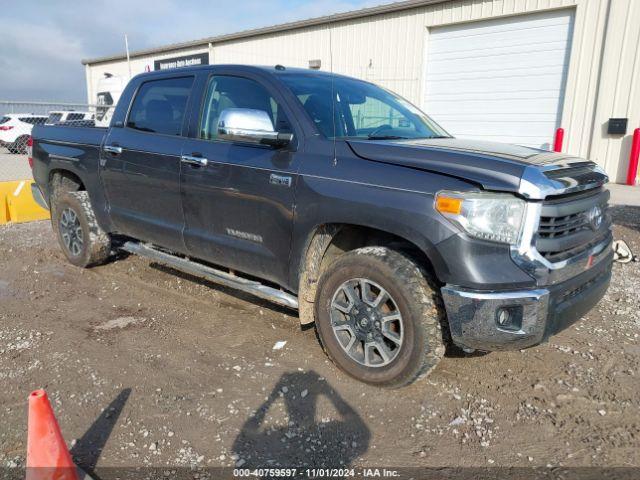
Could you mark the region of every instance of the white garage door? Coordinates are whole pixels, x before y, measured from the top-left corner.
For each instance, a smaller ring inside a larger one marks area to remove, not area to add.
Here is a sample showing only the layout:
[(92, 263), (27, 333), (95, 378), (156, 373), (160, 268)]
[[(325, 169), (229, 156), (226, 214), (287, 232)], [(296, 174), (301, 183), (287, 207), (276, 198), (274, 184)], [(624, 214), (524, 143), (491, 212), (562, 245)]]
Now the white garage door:
[(454, 136), (526, 145), (548, 149), (552, 145), (555, 129), (559, 127), (568, 66), (573, 23), (573, 12), (564, 10), (435, 28), (427, 34), (425, 110), (430, 115)]

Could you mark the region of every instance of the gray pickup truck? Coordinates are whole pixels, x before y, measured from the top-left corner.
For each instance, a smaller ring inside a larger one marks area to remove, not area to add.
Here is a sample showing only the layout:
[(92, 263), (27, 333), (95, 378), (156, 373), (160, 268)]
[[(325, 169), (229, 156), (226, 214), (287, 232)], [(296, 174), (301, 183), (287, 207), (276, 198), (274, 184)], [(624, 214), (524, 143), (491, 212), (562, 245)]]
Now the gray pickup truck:
[(402, 386), (431, 371), (448, 348), (457, 351), (519, 349), (535, 345), (577, 320), (598, 302), (609, 286), (612, 264), (612, 237), (605, 174), (593, 161), (525, 147), (454, 139), (418, 108), (385, 89), (357, 79), (302, 69), (221, 65), (148, 73), (133, 78), (120, 98), (109, 128), (35, 126), (33, 133), (34, 198), (52, 212), (52, 224), (66, 257), (76, 266), (87, 267), (103, 263), (117, 250), (125, 250), (297, 310), (302, 324), (314, 323), (325, 351), (340, 368), (361, 381), (383, 386)]

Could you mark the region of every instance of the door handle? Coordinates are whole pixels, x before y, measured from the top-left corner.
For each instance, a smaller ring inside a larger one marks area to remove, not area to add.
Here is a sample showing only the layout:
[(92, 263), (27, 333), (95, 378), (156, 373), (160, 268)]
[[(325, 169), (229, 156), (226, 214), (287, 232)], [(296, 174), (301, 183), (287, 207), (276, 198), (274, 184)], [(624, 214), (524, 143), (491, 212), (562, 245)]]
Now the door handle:
[(120, 155), (122, 152), (122, 148), (118, 146), (114, 145), (107, 145), (103, 146), (103, 151), (110, 153), (114, 155)]
[(200, 156), (182, 155), (181, 158), (181, 162), (200, 167), (206, 167), (208, 163), (208, 159), (205, 158)]

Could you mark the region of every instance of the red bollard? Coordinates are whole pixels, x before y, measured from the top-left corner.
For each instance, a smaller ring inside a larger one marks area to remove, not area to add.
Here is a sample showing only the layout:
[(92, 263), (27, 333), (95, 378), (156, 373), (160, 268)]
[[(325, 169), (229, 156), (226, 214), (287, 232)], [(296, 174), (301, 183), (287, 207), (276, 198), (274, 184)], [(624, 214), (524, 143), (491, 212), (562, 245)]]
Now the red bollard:
[(631, 151), (628, 171), (627, 180), (627, 185), (635, 186), (637, 177), (638, 167), (640, 156), (640, 128), (636, 128), (634, 132)]
[(556, 131), (554, 146), (554, 152), (562, 152), (563, 145), (564, 135), (565, 132), (563, 128), (558, 128)]

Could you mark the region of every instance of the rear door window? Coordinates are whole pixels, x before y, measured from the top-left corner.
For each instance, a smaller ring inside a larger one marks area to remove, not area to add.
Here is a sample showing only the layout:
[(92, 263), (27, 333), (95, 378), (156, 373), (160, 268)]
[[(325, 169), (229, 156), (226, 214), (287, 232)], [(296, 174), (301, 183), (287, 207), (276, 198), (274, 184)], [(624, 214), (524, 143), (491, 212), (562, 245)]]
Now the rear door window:
[(127, 123), (127, 127), (146, 132), (170, 135), (181, 135), (185, 112), (194, 77), (179, 77), (145, 82), (139, 89), (131, 107)]

